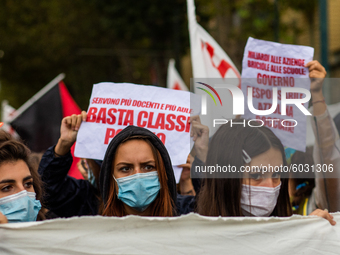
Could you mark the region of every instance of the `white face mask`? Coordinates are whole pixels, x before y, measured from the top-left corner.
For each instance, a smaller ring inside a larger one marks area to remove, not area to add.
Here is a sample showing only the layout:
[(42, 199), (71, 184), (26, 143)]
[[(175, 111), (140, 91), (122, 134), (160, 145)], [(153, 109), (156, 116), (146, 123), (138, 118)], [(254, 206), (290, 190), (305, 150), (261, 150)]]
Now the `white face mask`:
[(280, 192), (281, 182), (276, 188), (258, 186), (254, 186), (242, 184), (241, 199), (241, 205), (242, 211), (245, 216), (249, 216), (268, 217), (273, 211), (277, 203), (277, 200)]

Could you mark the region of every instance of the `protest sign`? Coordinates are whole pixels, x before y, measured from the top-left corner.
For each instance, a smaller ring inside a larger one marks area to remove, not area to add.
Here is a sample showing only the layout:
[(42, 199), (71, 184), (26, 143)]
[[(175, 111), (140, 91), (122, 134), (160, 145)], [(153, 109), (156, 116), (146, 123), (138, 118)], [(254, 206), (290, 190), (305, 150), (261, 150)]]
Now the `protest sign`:
[[(278, 137), (285, 146), (301, 151), (305, 151), (306, 143), (306, 116), (304, 112), (294, 104), (289, 104), (281, 106), (285, 94), (286, 99), (298, 101), (308, 96), (297, 89), (310, 89), (309, 71), (304, 65), (313, 59), (314, 49), (306, 46), (289, 45), (255, 39), (250, 37), (246, 45), (243, 58), (242, 81), (242, 91), (248, 98), (248, 87), (252, 87), (252, 105), (254, 109), (245, 108), (244, 118), (249, 119), (256, 119), (272, 130)], [(255, 114), (253, 109), (261, 110), (263, 114)], [(264, 111), (270, 111), (271, 108), (275, 112), (265, 115)], [(308, 108), (308, 103), (304, 103), (302, 107)], [(284, 91), (297, 91), (287, 93)], [(277, 104), (274, 102), (277, 98)]]
[(172, 165), (175, 177), (175, 178), (177, 185), (180, 181), (181, 176), (183, 168), (176, 166), (173, 165), (173, 167)]
[[(89, 107), (87, 112), (88, 116), (87, 121), (82, 123), (78, 133), (75, 153), (77, 157), (97, 159), (103, 159), (105, 154), (106, 149), (111, 139), (128, 125), (132, 125), (146, 128), (155, 133), (165, 145), (169, 153), (173, 165), (177, 165), (185, 163), (190, 152), (190, 115), (195, 115), (199, 114), (200, 106), (200, 97), (189, 92), (162, 88), (153, 86), (148, 86), (125, 83), (100, 83), (94, 85), (93, 88)], [(190, 100), (195, 100), (191, 105), (195, 105), (194, 109), (190, 107)]]

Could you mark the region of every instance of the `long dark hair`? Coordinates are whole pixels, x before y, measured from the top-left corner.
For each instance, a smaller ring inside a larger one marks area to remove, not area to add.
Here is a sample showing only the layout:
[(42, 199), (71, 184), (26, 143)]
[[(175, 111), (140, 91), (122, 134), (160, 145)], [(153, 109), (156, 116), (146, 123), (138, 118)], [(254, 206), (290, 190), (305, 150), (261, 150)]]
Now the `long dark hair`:
[[(274, 134), (271, 130), (263, 126), (259, 126), (255, 121), (251, 123), (252, 127), (247, 125), (247, 120), (239, 119), (232, 122), (242, 122), (232, 126), (225, 124), (220, 127), (210, 141), (206, 164), (208, 166), (213, 166), (217, 164), (221, 166), (234, 166), (238, 169), (245, 165), (241, 150), (245, 150), (248, 155), (252, 158), (265, 152), (272, 148), (278, 149), (282, 153), (283, 166), (287, 165), (283, 146), (280, 140)], [(203, 215), (210, 216), (243, 216), (240, 203), (241, 199), (242, 181), (243, 173), (235, 172), (231, 178), (210, 178), (204, 179), (202, 187), (197, 199), (197, 212)], [(275, 207), (271, 215), (274, 216), (290, 216), (292, 213), (289, 199), (288, 188), (288, 174), (281, 173), (281, 184), (280, 193)]]
[[(16, 140), (9, 134), (4, 131), (0, 131), (0, 166), (4, 163), (11, 162), (15, 162), (19, 160), (23, 160), (28, 167), (30, 172), (33, 179), (33, 187), (36, 194), (36, 199), (40, 201), (42, 205), (43, 203), (42, 199), (43, 195), (43, 191), (42, 184), (40, 177), (38, 173), (37, 168), (34, 168), (30, 158), (30, 152), (29, 148), (22, 143)], [(45, 219), (43, 211), (43, 206), (37, 215), (37, 221)]]

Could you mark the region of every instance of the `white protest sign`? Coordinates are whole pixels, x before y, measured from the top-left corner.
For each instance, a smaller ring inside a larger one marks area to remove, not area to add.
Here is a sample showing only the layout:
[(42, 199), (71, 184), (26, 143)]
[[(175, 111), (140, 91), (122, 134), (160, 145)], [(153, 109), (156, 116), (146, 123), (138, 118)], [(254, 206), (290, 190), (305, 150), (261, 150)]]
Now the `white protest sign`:
[[(103, 159), (108, 145), (112, 138), (128, 125), (132, 125), (146, 128), (157, 135), (165, 145), (169, 153), (173, 165), (177, 165), (185, 163), (190, 152), (190, 115), (195, 115), (199, 114), (200, 106), (200, 97), (190, 92), (167, 89), (153, 86), (148, 86), (125, 83), (101, 83), (93, 85), (93, 88), (89, 107), (87, 112), (88, 116), (87, 121), (82, 123), (78, 133), (75, 151), (75, 156), (83, 158)], [(192, 109), (190, 106), (190, 100), (195, 100), (191, 103)]]
[(181, 176), (183, 169), (183, 168), (176, 166), (172, 166), (173, 168), (174, 173), (176, 182), (178, 184), (180, 181)]
[[(242, 75), (242, 90), (244, 94), (248, 96), (248, 87), (252, 87), (252, 106), (257, 110), (267, 110), (272, 109), (273, 102), (277, 98), (277, 106), (275, 112), (268, 115), (252, 113), (248, 107), (245, 107), (244, 119), (257, 119), (266, 126), (270, 128), (281, 141), (283, 145), (301, 151), (305, 151), (306, 143), (306, 116), (295, 104), (287, 104), (286, 108), (286, 116), (281, 110), (281, 98), (285, 93), (287, 99), (302, 99), (307, 96), (300, 91), (290, 92), (299, 88), (310, 90), (309, 70), (305, 66), (309, 61), (313, 60), (314, 49), (306, 46), (290, 45), (259, 40), (249, 37), (244, 51)], [(274, 92), (277, 88), (277, 96), (273, 99)], [(303, 103), (304, 107), (308, 109), (308, 103)], [(289, 92), (284, 92), (281, 90), (288, 90)], [(276, 104), (273, 105), (274, 109)]]

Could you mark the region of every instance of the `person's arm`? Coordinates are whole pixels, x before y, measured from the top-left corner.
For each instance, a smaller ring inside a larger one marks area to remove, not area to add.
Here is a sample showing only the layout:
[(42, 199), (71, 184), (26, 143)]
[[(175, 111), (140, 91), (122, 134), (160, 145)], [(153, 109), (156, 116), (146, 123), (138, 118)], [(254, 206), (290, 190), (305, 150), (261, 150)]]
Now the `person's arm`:
[[(315, 144), (313, 149), (314, 159), (314, 164), (316, 165), (322, 162), (329, 162), (330, 157), (326, 156), (334, 149), (334, 142), (336, 137), (338, 137), (337, 131), (333, 129), (334, 124), (332, 119), (329, 115), (322, 91), (323, 80), (326, 76), (326, 69), (317, 61), (315, 60), (310, 62), (305, 66), (309, 68), (309, 76), (311, 79), (311, 91), (313, 110), (313, 130), (315, 137)], [(329, 221), (332, 226), (336, 225), (336, 223), (333, 219), (333, 216), (328, 213), (328, 208), (335, 202), (330, 197), (328, 193), (332, 191), (331, 186), (335, 185), (338, 186), (338, 179), (324, 179), (321, 173), (316, 173), (316, 187), (314, 188), (310, 203), (321, 209), (317, 209), (308, 215), (315, 215), (323, 218)]]
[(190, 177), (190, 158), (189, 156), (187, 162), (188, 163), (177, 166), (183, 168), (180, 179), (179, 184), (180, 190), (180, 194), (183, 195), (190, 195), (194, 196), (196, 195), (192, 181)]
[(74, 115), (63, 119), (61, 125), (61, 134), (57, 145), (48, 149), (43, 156), (39, 166), (39, 173), (43, 181), (46, 195), (44, 196), (46, 206), (54, 213), (61, 217), (67, 217), (85, 215), (93, 215), (97, 214), (98, 206), (98, 201), (94, 190), (88, 181), (75, 179), (67, 175), (68, 172), (72, 164), (72, 157), (70, 150), (76, 139), (77, 132), (80, 126), (82, 120), (86, 119), (86, 112), (84, 112), (80, 115)]
[(313, 108), (313, 115), (316, 116), (322, 115), (326, 110), (327, 108), (324, 96), (322, 92), (322, 88), (324, 79), (325, 78), (327, 73), (325, 69), (317, 60), (313, 60), (306, 64), (306, 67), (310, 68), (309, 69), (309, 76), (311, 80), (311, 88), (310, 88), (312, 100)]
[[(309, 203), (309, 211), (315, 208), (326, 209), (332, 212), (339, 211), (340, 209), (340, 155), (335, 142), (339, 140), (339, 136), (333, 120), (328, 111), (322, 91), (323, 80), (326, 76), (326, 71), (318, 61), (312, 61), (305, 65), (309, 68), (311, 81), (311, 92), (313, 109), (312, 124), (313, 130), (315, 137), (315, 143), (313, 149), (313, 156), (315, 167), (321, 166), (332, 166), (334, 175), (331, 176), (327, 173), (319, 172), (315, 171), (315, 187)], [(337, 177), (335, 178), (328, 178), (330, 177)]]
[[(327, 109), (326, 112), (319, 116), (313, 116), (312, 123), (313, 131), (315, 135), (315, 143), (313, 149), (313, 156), (315, 168), (323, 167), (328, 170), (325, 174), (323, 171), (315, 171), (315, 187), (313, 191), (314, 203), (312, 200), (310, 203), (320, 209), (327, 209), (331, 212), (335, 212), (340, 210), (340, 154), (336, 144), (339, 142), (339, 135), (332, 118), (331, 118)], [(329, 173), (331, 167), (333, 172)]]
[(329, 222), (332, 226), (336, 225), (336, 223), (333, 219), (334, 217), (328, 213), (328, 210), (323, 210), (317, 209), (310, 214), (308, 215), (312, 216), (313, 215), (321, 217), (329, 221)]
[(209, 129), (206, 125), (201, 124), (199, 116), (193, 116), (190, 121), (191, 123), (191, 136), (193, 137), (194, 145), (193, 150), (194, 148), (195, 153), (195, 157), (197, 157), (203, 162), (205, 162), (207, 157), (209, 140)]
[(63, 118), (61, 124), (60, 133), (60, 137), (56, 146), (54, 150), (56, 158), (67, 154), (70, 150), (74, 143), (75, 143), (78, 131), (82, 122), (82, 121), (86, 121), (87, 115), (87, 114), (84, 110), (81, 114), (77, 115), (73, 114), (74, 115)]
[(198, 195), (201, 187), (201, 180), (202, 176), (194, 173), (197, 166), (199, 168), (205, 165), (206, 158), (207, 158), (209, 142), (209, 128), (201, 123), (199, 116), (193, 116), (191, 119), (191, 135), (193, 138), (194, 143), (193, 152), (191, 155), (191, 161), (190, 159), (191, 166), (191, 170), (192, 184), (194, 188), (196, 195)]

